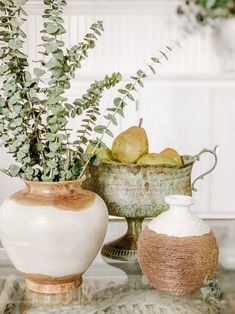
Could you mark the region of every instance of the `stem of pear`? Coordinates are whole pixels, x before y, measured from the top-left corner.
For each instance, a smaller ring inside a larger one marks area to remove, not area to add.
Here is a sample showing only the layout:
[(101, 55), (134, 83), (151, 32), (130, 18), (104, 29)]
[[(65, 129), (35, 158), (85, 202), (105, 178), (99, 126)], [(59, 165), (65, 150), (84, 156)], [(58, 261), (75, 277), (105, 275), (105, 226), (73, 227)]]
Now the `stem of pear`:
[(139, 127), (141, 127), (143, 122), (143, 118), (140, 118), (139, 125)]

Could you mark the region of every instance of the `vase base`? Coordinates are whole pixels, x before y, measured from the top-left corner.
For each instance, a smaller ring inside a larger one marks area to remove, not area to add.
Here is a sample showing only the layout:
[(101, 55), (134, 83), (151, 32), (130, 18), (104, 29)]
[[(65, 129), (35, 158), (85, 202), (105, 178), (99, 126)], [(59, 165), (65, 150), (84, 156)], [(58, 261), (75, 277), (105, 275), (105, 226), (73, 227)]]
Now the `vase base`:
[(75, 275), (60, 277), (51, 277), (42, 275), (26, 274), (25, 275), (25, 281), (27, 289), (34, 292), (45, 294), (56, 294), (65, 293), (77, 288), (81, 286), (82, 282), (82, 276), (80, 275)]

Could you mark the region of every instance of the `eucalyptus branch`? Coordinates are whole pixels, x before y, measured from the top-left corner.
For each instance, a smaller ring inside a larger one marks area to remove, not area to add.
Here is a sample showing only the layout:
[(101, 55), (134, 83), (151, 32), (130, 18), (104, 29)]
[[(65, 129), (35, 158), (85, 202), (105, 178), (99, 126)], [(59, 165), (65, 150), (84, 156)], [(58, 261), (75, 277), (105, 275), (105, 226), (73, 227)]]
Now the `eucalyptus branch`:
[(0, 19), (1, 37), (1, 46), (0, 53), (1, 59), (0, 74), (8, 77), (4, 81), (1, 89), (4, 96), (0, 98), (0, 113), (3, 118), (0, 125), (0, 133), (5, 146), (9, 146), (9, 150), (18, 162), (24, 164), (25, 169), (27, 169), (27, 163), (32, 161), (28, 154), (30, 148), (30, 144), (27, 135), (30, 131), (30, 121), (31, 115), (25, 114), (26, 108), (33, 110), (33, 105), (29, 101), (28, 96), (28, 87), (25, 82), (26, 71), (27, 65), (28, 67), (27, 55), (21, 51), (24, 42), (25, 34), (20, 27), (26, 21), (23, 17), (25, 13), (21, 6), (27, 2), (24, 0), (9, 0), (4, 2), (4, 6), (0, 9), (5, 13)]
[[(47, 87), (40, 89), (45, 95), (44, 105), (49, 113), (47, 118), (48, 126), (47, 130), (43, 133), (48, 142), (48, 149), (50, 150), (46, 155), (50, 167), (51, 165), (50, 158), (54, 157), (57, 161), (57, 166), (62, 163), (65, 155), (68, 156), (73, 155), (70, 151), (69, 145), (65, 146), (63, 144), (64, 138), (60, 131), (65, 128), (68, 122), (66, 118), (70, 116), (74, 118), (88, 108), (88, 103), (90, 97), (85, 94), (82, 98), (82, 107), (76, 99), (73, 104), (67, 103), (67, 98), (64, 97), (65, 90), (70, 88), (70, 81), (75, 75), (75, 70), (81, 67), (81, 61), (87, 57), (88, 50), (95, 47), (95, 42), (103, 29), (103, 23), (99, 22), (92, 24), (90, 33), (86, 34), (83, 42), (67, 50), (67, 54), (63, 52), (64, 43), (62, 40), (58, 40), (57, 36), (65, 32), (64, 23), (62, 16), (63, 8), (66, 4), (66, 1), (62, 0), (49, 1), (45, 0), (46, 9), (44, 11), (44, 26), (42, 39), (44, 51), (39, 52), (45, 56), (46, 60), (40, 60), (41, 66), (45, 69), (35, 68), (33, 73), (40, 79), (47, 72), (51, 74)], [(95, 99), (94, 94), (96, 91), (92, 86), (90, 90), (94, 103)], [(50, 171), (50, 179), (56, 171)], [(53, 167), (56, 165), (53, 162)], [(83, 138), (83, 142), (86, 140)]]
[(101, 134), (99, 138), (95, 139), (97, 140), (93, 142), (94, 147), (83, 168), (79, 176), (79, 180), (83, 176), (90, 162), (93, 155), (95, 154), (96, 150), (102, 142), (105, 135), (106, 134), (112, 137), (112, 133), (109, 129), (110, 125), (112, 124), (116, 125), (116, 115), (118, 114), (124, 116), (123, 110), (126, 105), (126, 98), (132, 101), (136, 101), (131, 92), (136, 91), (137, 85), (144, 87), (142, 80), (146, 78), (147, 76), (146, 72), (149, 71), (156, 75), (156, 72), (154, 66), (157, 64), (161, 64), (162, 60), (168, 61), (168, 56), (176, 46), (180, 46), (177, 41), (172, 47), (167, 46), (165, 51), (160, 51), (160, 54), (158, 58), (154, 57), (151, 57), (152, 63), (147, 65), (145, 70), (141, 69), (137, 71), (136, 75), (131, 77), (131, 81), (125, 85), (125, 89), (119, 89), (118, 91), (120, 96), (114, 99), (114, 107), (106, 109), (113, 114), (109, 114), (105, 117), (108, 122), (106, 125), (99, 125), (94, 128), (95, 132)]
[[(171, 48), (167, 47), (166, 51), (161, 51), (159, 58), (152, 58), (153, 64), (147, 65), (147, 70), (139, 70), (122, 89), (118, 89), (119, 97), (114, 99), (114, 107), (108, 107), (104, 117), (107, 121), (107, 125), (95, 125), (99, 114), (99, 104), (104, 91), (113, 87), (121, 81), (121, 73), (114, 73), (110, 76), (106, 76), (103, 80), (94, 82), (89, 88), (84, 95), (70, 103), (65, 96), (65, 91), (70, 88), (70, 81), (74, 77), (76, 69), (80, 68), (82, 61), (87, 58), (89, 49), (94, 48), (99, 37), (103, 31), (103, 24), (99, 21), (91, 25), (89, 33), (85, 35), (83, 42), (66, 50), (63, 41), (58, 36), (65, 33), (64, 22), (62, 17), (63, 9), (66, 5), (66, 0), (44, 0), (45, 8), (43, 16), (44, 22), (42, 31), (42, 44), (39, 52), (43, 57), (38, 61), (41, 67), (35, 67), (32, 74), (28, 69), (28, 56), (21, 51), (26, 35), (20, 27), (25, 21), (26, 12), (21, 8), (27, 0), (0, 0), (0, 11), (4, 13), (0, 18), (0, 75), (4, 77), (0, 95), (0, 137), (2, 142), (15, 159), (17, 164), (12, 165), (4, 172), (12, 176), (20, 176), (28, 180), (51, 181), (75, 180), (82, 177), (97, 147), (105, 145), (102, 141), (105, 134), (113, 136), (109, 128), (111, 124), (117, 125), (116, 115), (124, 116), (123, 110), (128, 100), (132, 101), (136, 100), (133, 95), (138, 86), (144, 87), (142, 80), (146, 78), (148, 69), (155, 74), (154, 64), (161, 64), (163, 59), (167, 60)], [(75, 143), (71, 143), (71, 135), (67, 127), (68, 120), (84, 114), (81, 127), (78, 131), (78, 139)], [(100, 135), (94, 140), (89, 140), (93, 147), (93, 152), (89, 157), (83, 153), (83, 145), (87, 144), (92, 131)], [(46, 84), (42, 78), (48, 73), (49, 80)]]
[(82, 42), (77, 45), (75, 45), (71, 48), (67, 50), (67, 54), (65, 57), (67, 61), (68, 59), (69, 72), (70, 76), (74, 78), (76, 69), (80, 68), (81, 66), (81, 62), (86, 59), (88, 58), (88, 51), (91, 49), (95, 48), (96, 44), (97, 39), (98, 41), (98, 36), (101, 36), (101, 32), (105, 31), (104, 30), (102, 21), (96, 21), (98, 22), (92, 24), (90, 28), (90, 32), (86, 34)]
[(83, 152), (82, 147), (81, 149), (82, 144), (86, 144), (88, 141), (86, 135), (90, 135), (93, 130), (92, 124), (94, 126), (96, 121), (99, 114), (99, 101), (101, 100), (103, 93), (106, 89), (108, 90), (117, 85), (121, 81), (122, 77), (120, 73), (114, 73), (110, 76), (106, 75), (104, 79), (99, 81), (95, 81), (95, 82), (91, 84), (85, 95), (83, 95), (81, 100), (77, 100), (76, 104), (80, 110), (86, 110), (85, 114), (85, 118), (82, 120), (81, 129), (77, 131), (78, 133), (78, 140), (74, 143), (78, 145), (77, 150), (78, 154)]

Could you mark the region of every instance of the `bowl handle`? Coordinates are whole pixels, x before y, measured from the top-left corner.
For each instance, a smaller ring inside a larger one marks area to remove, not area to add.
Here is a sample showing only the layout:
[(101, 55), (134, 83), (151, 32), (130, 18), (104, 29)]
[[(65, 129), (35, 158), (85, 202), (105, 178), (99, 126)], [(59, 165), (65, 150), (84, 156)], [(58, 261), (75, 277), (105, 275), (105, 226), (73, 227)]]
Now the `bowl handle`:
[(195, 184), (198, 180), (203, 179), (204, 179), (204, 177), (210, 173), (216, 168), (218, 159), (216, 152), (218, 145), (213, 149), (214, 150), (204, 149), (199, 153), (199, 154), (195, 156), (195, 161), (200, 161), (200, 157), (205, 153), (209, 153), (213, 155), (214, 157), (214, 163), (212, 168), (195, 179), (192, 184), (192, 189), (195, 193), (196, 192), (198, 191), (196, 187), (195, 188)]

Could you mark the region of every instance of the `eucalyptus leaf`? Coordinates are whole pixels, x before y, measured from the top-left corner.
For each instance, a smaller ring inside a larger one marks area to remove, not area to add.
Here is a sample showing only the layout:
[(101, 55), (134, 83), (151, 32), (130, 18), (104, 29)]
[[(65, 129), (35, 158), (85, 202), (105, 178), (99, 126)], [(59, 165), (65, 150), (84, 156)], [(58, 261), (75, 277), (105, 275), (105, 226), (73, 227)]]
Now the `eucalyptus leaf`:
[(81, 161), (79, 159), (73, 166), (71, 169), (71, 171), (73, 174), (73, 175), (77, 176), (79, 175), (81, 171), (83, 166)]
[(43, 69), (39, 68), (34, 68), (34, 70), (33, 71), (35, 76), (37, 77), (41, 77), (46, 73)]
[(114, 115), (110, 114), (106, 115), (108, 116), (105, 116), (106, 119), (111, 121), (113, 124), (117, 126), (118, 125), (117, 120)]
[(20, 146), (20, 151), (22, 151), (24, 153), (28, 153), (30, 149), (30, 145), (28, 144), (24, 144), (21, 148)]
[(53, 58), (51, 58), (46, 64), (46, 66), (49, 70), (52, 69), (59, 67), (59, 68), (63, 66), (62, 65), (57, 59)]
[(5, 99), (4, 98), (0, 98), (0, 108), (3, 108), (5, 105)]
[(51, 141), (51, 142), (55, 141), (56, 137), (57, 136), (53, 133), (46, 133), (45, 136), (46, 140)]
[(26, 0), (13, 0), (13, 3), (18, 6), (22, 6), (26, 4)]
[(43, 45), (45, 46), (47, 52), (51, 53), (56, 52), (59, 48), (59, 44), (58, 46), (57, 42), (49, 42)]
[(64, 56), (62, 51), (58, 51), (54, 53), (53, 52), (53, 56), (57, 59), (61, 61), (65, 60), (64, 59)]
[(104, 125), (97, 125), (94, 129), (95, 132), (98, 133), (103, 134), (106, 130), (106, 126)]
[(117, 107), (122, 107), (123, 105), (123, 100), (119, 97), (118, 97), (114, 99), (114, 105)]
[(98, 166), (101, 162), (100, 157), (98, 155), (94, 155), (94, 156), (90, 158), (90, 162), (95, 166)]
[(9, 47), (14, 50), (16, 50), (22, 48), (23, 44), (23, 43), (20, 39), (16, 38), (15, 39), (11, 39), (9, 42)]
[(127, 96), (131, 101), (135, 101), (135, 98), (129, 93), (128, 92)]
[(13, 177), (14, 177), (20, 172), (21, 168), (19, 166), (15, 165), (10, 165), (8, 169), (8, 173)]
[(137, 71), (137, 75), (141, 78), (147, 77), (146, 76), (146, 75), (144, 71), (140, 69), (140, 70)]
[(128, 94), (128, 91), (124, 89), (119, 89), (118, 91), (119, 93), (124, 95)]
[(113, 138), (114, 136), (112, 132), (108, 129), (106, 129), (105, 132), (106, 134)]
[(49, 145), (49, 149), (53, 152), (57, 151), (59, 149), (60, 145), (59, 143), (55, 142), (50, 142)]
[(14, 112), (18, 114), (21, 112), (22, 108), (22, 106), (20, 105), (14, 105), (13, 108)]
[(150, 70), (154, 73), (152, 74), (156, 74), (156, 72), (153, 66), (151, 65), (149, 65)]
[(50, 160), (47, 162), (47, 166), (51, 169), (57, 168), (58, 165), (56, 161), (54, 160)]
[(52, 34), (56, 33), (59, 29), (59, 26), (57, 24), (53, 23), (48, 23), (46, 27), (46, 30), (48, 34)]
[(58, 118), (55, 116), (53, 116), (48, 119), (48, 123), (49, 125), (56, 124), (58, 122)]

